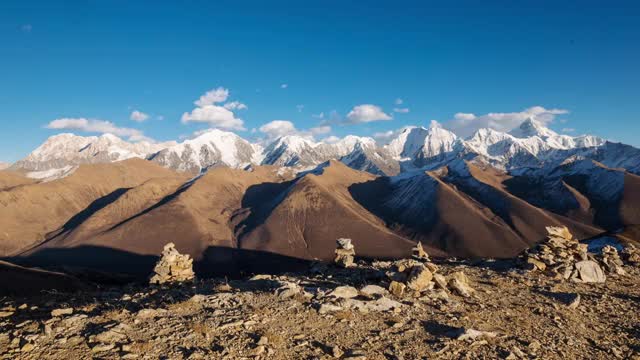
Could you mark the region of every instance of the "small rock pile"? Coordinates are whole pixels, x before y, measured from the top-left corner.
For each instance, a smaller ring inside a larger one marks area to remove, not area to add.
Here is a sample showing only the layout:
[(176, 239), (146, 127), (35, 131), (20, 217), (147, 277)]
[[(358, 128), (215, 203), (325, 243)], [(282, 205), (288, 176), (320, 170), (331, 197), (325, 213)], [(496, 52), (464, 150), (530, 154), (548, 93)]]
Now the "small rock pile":
[(623, 275), (627, 275), (623, 267), (624, 264), (616, 248), (612, 246), (608, 245), (602, 248), (600, 257), (600, 261), (605, 271), (612, 274)]
[(423, 263), (412, 259), (398, 260), (394, 264), (396, 271), (391, 271), (387, 272), (387, 276), (391, 281), (389, 285), (389, 291), (395, 296), (400, 298), (408, 294), (418, 297), (424, 292), (437, 289), (446, 293), (447, 289), (452, 291), (463, 297), (470, 297), (474, 291), (470, 285), (467, 276), (461, 271), (456, 272), (447, 277), (438, 273), (438, 266), (430, 262)]
[(424, 249), (421, 242), (418, 242), (414, 248), (412, 250), (412, 257), (417, 260), (419, 261), (423, 261), (427, 262), (430, 261), (429, 255), (428, 254)]
[(640, 266), (640, 250), (637, 248), (632, 244), (627, 244), (624, 249), (623, 254), (625, 261), (631, 265), (638, 266)]
[(335, 251), (336, 257), (334, 261), (335, 264), (341, 267), (346, 268), (354, 266), (355, 249), (350, 239), (346, 238), (338, 238), (337, 241), (337, 248)]
[(547, 227), (548, 237), (543, 241), (525, 252), (523, 256), (526, 269), (542, 271), (552, 276), (578, 282), (594, 282), (598, 283), (606, 281), (606, 276), (598, 263), (589, 258), (588, 251), (588, 246), (579, 242), (570, 232), (567, 227)]
[(157, 284), (174, 283), (190, 281), (194, 279), (195, 275), (193, 271), (193, 259), (188, 255), (180, 254), (175, 248), (175, 244), (171, 243), (167, 243), (164, 248), (160, 259), (154, 269), (154, 274), (150, 280), (150, 284)]

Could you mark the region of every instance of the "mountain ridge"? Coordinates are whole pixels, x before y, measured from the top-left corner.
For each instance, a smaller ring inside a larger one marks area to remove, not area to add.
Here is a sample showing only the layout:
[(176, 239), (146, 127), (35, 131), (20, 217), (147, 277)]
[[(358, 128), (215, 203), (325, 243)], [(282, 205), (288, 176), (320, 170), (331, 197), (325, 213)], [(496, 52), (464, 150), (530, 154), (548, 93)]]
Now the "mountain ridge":
[(472, 159), (480, 158), (495, 167), (509, 171), (556, 166), (573, 157), (591, 158), (612, 167), (622, 167), (633, 173), (640, 173), (640, 150), (629, 145), (612, 143), (595, 136), (585, 135), (574, 137), (558, 134), (530, 117), (518, 127), (507, 133), (487, 128), (480, 129), (464, 140), (435, 122), (428, 127), (407, 127), (386, 145), (380, 145), (372, 138), (349, 135), (335, 142), (328, 143), (299, 135), (288, 135), (280, 137), (266, 144), (252, 143), (234, 133), (215, 129), (208, 130), (180, 143), (172, 142), (153, 144), (145, 142), (130, 143), (108, 134), (97, 137), (84, 137), (71, 134), (59, 134), (51, 137), (26, 157), (12, 165), (10, 169), (28, 171), (30, 178), (50, 180), (68, 175), (80, 164), (112, 162), (134, 157), (146, 159), (175, 170), (196, 174), (213, 167), (224, 166), (241, 169), (256, 165), (274, 165), (303, 170), (312, 168), (331, 159), (339, 160), (357, 170), (367, 171), (377, 175), (393, 175), (418, 169), (436, 168), (458, 158)]

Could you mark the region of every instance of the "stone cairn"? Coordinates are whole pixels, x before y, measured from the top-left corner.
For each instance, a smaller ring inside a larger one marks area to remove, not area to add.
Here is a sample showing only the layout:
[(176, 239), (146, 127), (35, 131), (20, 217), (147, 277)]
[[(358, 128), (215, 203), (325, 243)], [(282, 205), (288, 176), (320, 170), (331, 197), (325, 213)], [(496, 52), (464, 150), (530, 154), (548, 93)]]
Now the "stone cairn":
[(579, 242), (570, 232), (566, 227), (547, 227), (548, 237), (543, 241), (532, 248), (524, 252), (523, 259), (525, 264), (525, 268), (535, 271), (541, 271), (551, 276), (562, 279), (569, 280), (576, 282), (604, 282), (606, 277), (603, 271), (596, 261), (590, 258), (588, 254), (588, 246)]
[(395, 296), (400, 298), (408, 294), (418, 298), (425, 292), (429, 293), (436, 289), (445, 293), (450, 290), (463, 297), (469, 297), (473, 294), (474, 290), (469, 284), (469, 280), (463, 272), (459, 271), (448, 276), (448, 278), (443, 275), (438, 273), (438, 266), (430, 262), (428, 254), (424, 250), (421, 243), (418, 243), (413, 250), (413, 258), (409, 259), (399, 260), (393, 263), (396, 271), (390, 271), (386, 274), (390, 281), (389, 292)]
[(150, 284), (156, 284), (177, 283), (191, 281), (194, 279), (195, 275), (193, 271), (193, 259), (191, 259), (189, 255), (180, 254), (175, 248), (175, 244), (169, 243), (164, 246), (162, 254), (154, 269), (154, 274), (150, 280)]
[(640, 266), (640, 250), (634, 246), (635, 245), (629, 243), (628, 245), (627, 243), (624, 249), (623, 254), (625, 261), (631, 265), (638, 266)]
[(336, 257), (334, 263), (339, 266), (345, 268), (353, 267), (354, 265), (355, 248), (351, 242), (351, 239), (345, 238), (338, 238), (337, 241), (337, 247), (335, 251)]
[(418, 242), (414, 248), (412, 250), (412, 258), (419, 261), (427, 262), (431, 261), (428, 254), (424, 249), (421, 242)]
[(623, 267), (624, 264), (616, 248), (609, 245), (607, 245), (602, 248), (600, 257), (600, 261), (605, 271), (612, 274), (623, 275), (627, 275)]

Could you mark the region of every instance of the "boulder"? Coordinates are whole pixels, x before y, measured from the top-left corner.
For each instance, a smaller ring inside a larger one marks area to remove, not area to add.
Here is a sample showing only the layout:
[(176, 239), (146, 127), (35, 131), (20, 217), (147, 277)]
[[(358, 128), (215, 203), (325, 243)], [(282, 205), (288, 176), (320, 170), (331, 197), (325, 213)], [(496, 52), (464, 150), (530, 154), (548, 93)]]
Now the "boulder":
[(602, 283), (606, 281), (606, 277), (603, 271), (597, 263), (593, 261), (589, 260), (583, 260), (575, 264), (575, 274), (572, 279), (577, 282), (594, 283)]
[(395, 296), (398, 297), (402, 297), (404, 294), (406, 286), (405, 284), (396, 281), (392, 281), (389, 287), (389, 292)]
[(448, 284), (449, 288), (453, 291), (459, 295), (463, 297), (469, 297), (473, 294), (474, 290), (469, 284), (468, 278), (466, 276), (462, 271), (459, 271), (451, 274)]
[(433, 286), (431, 281), (434, 275), (423, 265), (419, 265), (413, 267), (410, 272), (406, 283), (407, 287), (412, 290), (420, 292), (429, 288)]

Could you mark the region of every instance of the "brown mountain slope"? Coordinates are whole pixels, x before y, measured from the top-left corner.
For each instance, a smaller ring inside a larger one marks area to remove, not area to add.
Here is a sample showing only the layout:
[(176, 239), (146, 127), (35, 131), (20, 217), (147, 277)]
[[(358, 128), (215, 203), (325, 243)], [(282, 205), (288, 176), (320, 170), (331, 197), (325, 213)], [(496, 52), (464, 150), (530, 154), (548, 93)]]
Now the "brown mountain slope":
[(185, 180), (184, 176), (147, 161), (138, 159), (132, 159), (117, 163), (80, 166), (75, 173), (65, 178), (45, 183), (31, 184), (16, 187), (0, 193), (0, 252), (0, 256), (11, 256), (26, 250), (48, 238), (48, 234), (59, 229), (69, 220), (81, 212), (104, 206), (118, 198), (128, 189), (139, 185), (152, 178), (181, 178)]
[(437, 171), (393, 179), (381, 178), (376, 181), (354, 186), (351, 190), (357, 200), (370, 211), (376, 214), (398, 233), (440, 249), (452, 256), (511, 257), (543, 238), (546, 233), (545, 226), (567, 224), (581, 237), (593, 236), (601, 230), (563, 218), (531, 205), (505, 191), (502, 183), (507, 177), (491, 169), (482, 169), (469, 164), (464, 164), (466, 171), (461, 174), (451, 172), (449, 168), (443, 168)]
[[(66, 261), (73, 248), (86, 247), (82, 251), (83, 259), (75, 261), (77, 265), (101, 268), (110, 268), (109, 257), (117, 257), (126, 262), (134, 262), (148, 259), (140, 257), (159, 254), (166, 243), (173, 242), (181, 252), (190, 254), (196, 261), (201, 261), (210, 247), (235, 248), (232, 219), (249, 187), (256, 184), (282, 181), (275, 168), (269, 167), (257, 167), (251, 172), (220, 167), (211, 170), (204, 175), (185, 184), (178, 178), (154, 179), (129, 190), (114, 201), (89, 216), (80, 223), (62, 230), (48, 242), (25, 254), (32, 258), (46, 255), (48, 261), (58, 256), (60, 262)], [(122, 264), (122, 270), (126, 272), (126, 264)]]
[[(250, 171), (216, 168), (191, 181), (182, 176), (143, 161), (84, 167), (70, 177), (49, 183), (24, 186), (5, 192), (23, 200), (11, 204), (20, 216), (12, 215), (14, 238), (48, 240), (21, 255), (59, 265), (89, 266), (126, 272), (126, 266), (151, 265), (166, 243), (174, 242), (178, 250), (195, 258), (197, 266), (207, 271), (224, 268), (240, 261), (259, 262), (265, 256), (276, 263), (291, 258), (328, 260), (332, 258), (337, 237), (352, 237), (358, 255), (376, 258), (407, 257), (416, 241), (422, 241), (433, 256), (449, 255), (467, 257), (510, 257), (546, 236), (545, 226), (566, 224), (581, 239), (603, 232), (586, 219), (585, 223), (541, 209), (512, 194), (511, 177), (493, 168), (462, 162), (433, 172), (408, 174), (394, 178), (380, 177), (354, 170), (337, 161), (332, 161), (295, 179), (285, 177), (274, 167), (256, 167)], [(592, 201), (571, 185), (561, 184), (585, 214)], [(620, 211), (634, 221), (638, 208), (632, 185)], [(46, 231), (34, 226), (25, 225), (45, 217)], [(64, 200), (71, 203), (61, 215), (56, 210)], [(637, 184), (638, 177), (630, 176), (627, 184)], [(27, 211), (15, 204), (25, 202)]]
[[(534, 206), (507, 191), (503, 183), (509, 177), (493, 167), (487, 166), (481, 166), (471, 163), (466, 163), (470, 177), (456, 176), (447, 179), (466, 193), (489, 208), (501, 218), (531, 245), (547, 236), (546, 226), (552, 225), (559, 226), (563, 224), (569, 227), (573, 234), (579, 238), (587, 238), (601, 233), (602, 229), (593, 226), (589, 223), (585, 224)], [(584, 196), (579, 200), (584, 201)]]
[(624, 225), (628, 227), (631, 226), (636, 226), (640, 225), (640, 176), (627, 173), (625, 173), (624, 181), (625, 185), (620, 204), (619, 210), (621, 215), (621, 219)]
[(505, 179), (502, 183), (507, 191), (532, 204), (581, 223), (590, 224), (614, 232), (640, 223), (640, 196), (640, 177), (626, 172), (625, 170), (609, 168), (595, 161), (583, 161), (575, 163), (570, 163), (556, 169), (550, 177), (534, 177), (522, 176)]
[[(355, 184), (374, 181), (375, 177), (370, 174), (354, 170), (337, 161), (331, 161), (318, 171), (272, 189), (260, 184), (251, 195), (249, 192), (244, 201), (251, 214), (239, 224), (237, 237), (241, 248), (268, 251), (300, 258), (329, 260), (334, 257), (335, 239), (342, 237), (352, 238), (358, 256), (382, 258), (407, 257), (415, 243), (393, 232), (385, 226), (384, 222), (371, 213), (355, 200), (348, 189)], [(265, 191), (269, 196), (260, 193)]]
[(4, 191), (23, 185), (31, 184), (35, 183), (35, 181), (25, 176), (21, 173), (15, 171), (7, 170), (2, 170), (0, 173), (0, 191)]

